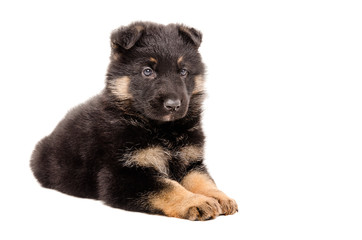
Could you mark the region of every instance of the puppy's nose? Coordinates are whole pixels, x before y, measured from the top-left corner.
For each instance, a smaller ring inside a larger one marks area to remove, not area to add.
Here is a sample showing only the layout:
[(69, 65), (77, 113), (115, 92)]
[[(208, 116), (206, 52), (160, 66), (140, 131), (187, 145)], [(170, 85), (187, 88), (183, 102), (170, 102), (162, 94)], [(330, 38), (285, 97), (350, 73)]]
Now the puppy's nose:
[(176, 99), (166, 99), (164, 102), (164, 107), (169, 111), (178, 111), (181, 105), (181, 101), (178, 99), (174, 100)]

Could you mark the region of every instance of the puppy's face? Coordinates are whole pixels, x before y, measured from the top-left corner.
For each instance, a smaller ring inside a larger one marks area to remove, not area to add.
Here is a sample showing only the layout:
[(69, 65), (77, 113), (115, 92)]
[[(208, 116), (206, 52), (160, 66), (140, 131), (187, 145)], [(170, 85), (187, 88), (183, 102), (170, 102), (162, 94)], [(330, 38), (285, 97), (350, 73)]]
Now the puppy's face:
[(183, 118), (187, 113), (192, 95), (202, 93), (202, 88), (204, 68), (201, 58), (198, 52), (198, 48), (201, 42), (201, 33), (194, 29), (185, 27), (181, 25), (168, 25), (166, 26), (149, 23), (134, 23), (132, 25), (118, 29), (113, 32), (111, 37), (112, 45), (112, 51), (111, 62), (107, 77), (107, 88), (111, 90), (110, 92), (122, 101), (127, 99), (132, 104), (133, 108), (148, 118), (161, 121), (172, 121), (178, 119)]

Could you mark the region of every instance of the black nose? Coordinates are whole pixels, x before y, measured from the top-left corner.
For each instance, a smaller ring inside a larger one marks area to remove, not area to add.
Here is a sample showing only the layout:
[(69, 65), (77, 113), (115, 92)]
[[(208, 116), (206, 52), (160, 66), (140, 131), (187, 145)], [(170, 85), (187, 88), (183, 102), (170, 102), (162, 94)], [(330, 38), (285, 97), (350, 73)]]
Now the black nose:
[(166, 99), (164, 102), (164, 107), (169, 111), (178, 111), (181, 105), (181, 101), (179, 99), (173, 100), (175, 99)]

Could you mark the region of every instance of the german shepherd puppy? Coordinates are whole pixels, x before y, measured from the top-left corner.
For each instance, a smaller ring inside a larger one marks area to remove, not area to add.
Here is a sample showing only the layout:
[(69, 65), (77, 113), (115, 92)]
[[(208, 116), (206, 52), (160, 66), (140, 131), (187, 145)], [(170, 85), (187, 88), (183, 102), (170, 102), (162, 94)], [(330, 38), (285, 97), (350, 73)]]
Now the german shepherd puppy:
[(111, 33), (111, 56), (106, 78), (106, 88), (98, 95), (70, 111), (50, 135), (41, 140), (36, 146), (31, 159), (31, 167), (35, 176), (42, 186), (60, 191), (74, 196), (101, 200), (110, 206), (127, 210), (143, 212), (193, 220), (211, 220), (221, 214), (225, 215), (234, 214), (237, 210), (237, 204), (217, 188), (203, 163), (204, 156), (204, 135), (200, 124), (201, 114), (201, 106), (204, 96), (204, 66), (198, 51), (203, 35), (193, 28), (177, 24), (163, 25), (147, 22), (136, 22), (115, 30)]

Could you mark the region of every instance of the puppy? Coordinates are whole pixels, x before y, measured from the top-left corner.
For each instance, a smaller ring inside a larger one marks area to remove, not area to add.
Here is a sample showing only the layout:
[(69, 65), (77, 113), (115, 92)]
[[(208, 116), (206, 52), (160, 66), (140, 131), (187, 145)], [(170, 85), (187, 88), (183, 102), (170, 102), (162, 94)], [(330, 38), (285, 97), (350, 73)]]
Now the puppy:
[(115, 30), (111, 33), (111, 56), (106, 78), (106, 88), (98, 95), (70, 111), (50, 135), (41, 140), (36, 146), (31, 159), (31, 168), (35, 176), (42, 186), (75, 196), (100, 200), (110, 206), (123, 209), (192, 220), (211, 220), (221, 214), (225, 215), (234, 214), (237, 210), (237, 204), (216, 187), (204, 164), (204, 136), (200, 122), (201, 116), (201, 106), (204, 96), (204, 67), (198, 49), (202, 40), (202, 34), (193, 28), (178, 24), (162, 25), (146, 22), (137, 22)]

